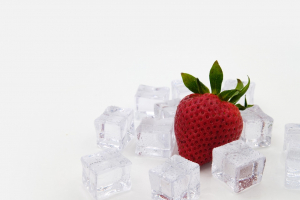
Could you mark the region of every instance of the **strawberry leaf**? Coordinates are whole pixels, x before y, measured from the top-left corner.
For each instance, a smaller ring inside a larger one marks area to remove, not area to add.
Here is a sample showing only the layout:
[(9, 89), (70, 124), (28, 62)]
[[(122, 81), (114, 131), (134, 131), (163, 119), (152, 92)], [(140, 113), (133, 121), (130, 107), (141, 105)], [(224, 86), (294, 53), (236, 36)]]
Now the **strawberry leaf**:
[(241, 90), (244, 86), (242, 81), (239, 79), (237, 79), (237, 84), (236, 88), (237, 90)]
[(232, 104), (236, 104), (239, 100), (246, 92), (248, 89), (250, 85), (250, 79), (248, 76), (248, 82), (246, 86), (241, 89), (237, 95), (232, 97), (229, 102), (234, 103)]
[(182, 78), (185, 86), (192, 92), (195, 93), (199, 93), (199, 87), (198, 89), (197, 79), (193, 76), (189, 74), (185, 73), (181, 73)]
[(243, 106), (240, 104), (235, 105), (240, 109), (238, 110), (245, 110), (247, 108)]
[(210, 90), (197, 78), (196, 80), (199, 92), (200, 92), (200, 94), (210, 93)]
[(245, 103), (244, 107), (247, 108), (253, 107), (253, 105), (248, 105), (246, 97), (246, 94), (245, 97), (245, 101), (244, 105)]
[(221, 87), (223, 79), (223, 73), (221, 68), (218, 62), (219, 61), (215, 61), (210, 71), (209, 78), (210, 78), (210, 82), (212, 94), (218, 95), (221, 91)]
[(231, 90), (227, 90), (223, 91), (219, 94), (218, 95), (219, 98), (223, 101), (227, 101), (231, 98), (239, 93), (239, 91), (235, 89)]

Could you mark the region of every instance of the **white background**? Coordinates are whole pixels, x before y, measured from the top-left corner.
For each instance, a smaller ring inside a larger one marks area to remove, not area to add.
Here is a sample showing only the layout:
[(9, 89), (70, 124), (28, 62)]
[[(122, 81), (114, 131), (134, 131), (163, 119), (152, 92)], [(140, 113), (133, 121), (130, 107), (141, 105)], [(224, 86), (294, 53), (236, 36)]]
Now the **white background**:
[[(9, 1), (1, 0), (0, 5), (0, 181), (0, 199), (61, 200), (92, 199), (81, 187), (81, 170), (80, 157), (97, 151), (93, 120), (101, 114), (107, 106), (133, 107), (133, 97), (139, 84), (145, 84), (155, 86), (170, 86), (170, 82), (175, 79), (180, 79), (180, 72), (186, 72), (197, 76), (209, 86), (208, 76), (209, 70), (214, 61), (218, 60), (225, 74), (224, 79), (233, 78), (240, 78), (245, 80), (247, 75), (256, 83), (255, 102), (275, 120), (271, 147), (258, 150), (268, 158), (263, 179), (260, 185), (240, 194), (231, 193), (228, 188), (213, 178), (210, 173), (210, 163), (201, 168), (201, 199), (295, 199), (300, 197), (300, 191), (284, 189), (284, 166), (281, 159), (283, 141), (284, 125), (291, 122), (300, 123), (299, 109), (300, 1), (242, 1), (160, 1), (63, 1)], [(157, 164), (162, 163), (164, 159), (136, 157), (134, 153), (135, 142), (131, 142), (123, 153), (133, 162), (132, 173), (132, 191), (111, 197), (111, 199), (150, 199), (150, 186), (148, 178), (148, 170)]]

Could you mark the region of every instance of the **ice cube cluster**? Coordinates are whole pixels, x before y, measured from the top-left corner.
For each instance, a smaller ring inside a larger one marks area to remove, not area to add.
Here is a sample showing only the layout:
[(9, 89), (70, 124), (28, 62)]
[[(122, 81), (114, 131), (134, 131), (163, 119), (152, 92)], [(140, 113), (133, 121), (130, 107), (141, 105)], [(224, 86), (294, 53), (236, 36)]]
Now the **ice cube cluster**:
[(95, 154), (87, 155), (82, 157), (81, 160), (83, 170), (82, 175), (82, 180), (84, 185), (96, 200), (103, 199), (108, 197), (114, 194), (130, 190), (131, 186), (130, 171), (132, 163), (126, 158), (122, 156), (120, 152), (115, 148), (109, 148), (101, 151)]
[(290, 189), (300, 189), (300, 124), (298, 124), (290, 123), (285, 125), (284, 146), (284, 150), (287, 155), (286, 157), (285, 164), (285, 186)]
[(159, 200), (165, 199), (168, 200), (175, 200), (188, 199), (186, 200), (198, 199), (200, 194), (200, 166), (196, 163), (190, 161), (178, 155), (174, 155), (163, 164), (149, 170), (149, 176), (151, 187), (152, 195), (152, 199)]
[(241, 140), (238, 140), (213, 149), (213, 153), (212, 172), (213, 177), (223, 182), (229, 186), (233, 192), (238, 193), (255, 185), (261, 182), (266, 161), (266, 157), (254, 150)]
[(176, 98), (169, 100), (169, 88), (165, 87), (157, 87), (142, 85), (140, 85), (135, 96), (136, 107), (135, 105), (136, 119), (141, 120), (140, 125), (136, 128), (137, 142), (135, 153), (140, 156), (154, 156), (159, 157), (170, 158), (173, 152), (174, 148), (176, 144), (174, 132), (174, 119), (176, 112), (180, 99)]
[[(149, 170), (149, 176), (151, 187), (152, 199), (179, 200), (183, 199), (190, 200), (199, 198), (200, 192), (200, 166), (193, 162), (173, 153), (176, 143), (174, 131), (174, 123), (177, 107), (183, 97), (192, 93), (184, 85), (183, 81), (176, 80), (171, 82), (173, 98), (169, 99), (170, 91), (169, 87), (156, 87), (144, 85), (139, 86), (135, 96), (135, 110), (128, 108), (123, 108), (115, 106), (110, 106), (94, 121), (97, 137), (97, 146), (103, 149), (100, 152), (82, 157), (81, 161), (83, 170), (82, 175), (83, 184), (96, 200), (104, 199), (114, 194), (130, 190), (131, 186), (130, 170), (132, 163), (120, 153), (130, 141), (137, 138), (135, 153), (139, 156), (153, 156), (167, 159), (165, 163)], [(238, 193), (261, 182), (266, 160), (264, 156), (251, 148), (270, 146), (273, 119), (264, 113), (257, 104), (241, 113), (244, 123), (244, 128), (240, 140), (213, 149), (212, 175), (228, 185), (234, 192)], [(300, 187), (299, 153), (300, 135), (300, 124), (288, 124), (286, 128), (284, 149), (288, 151), (286, 166), (286, 187), (293, 188)], [(248, 104), (253, 104), (253, 97), (255, 85), (252, 81), (247, 95)], [(236, 85), (236, 81), (227, 80), (223, 89), (233, 89)], [(140, 123), (135, 130), (134, 119)]]
[(267, 147), (271, 145), (272, 128), (274, 119), (272, 118), (263, 112), (258, 105), (254, 105), (253, 107), (248, 108), (244, 111), (240, 111), (243, 121), (243, 130), (240, 139), (247, 143), (249, 146), (253, 148), (258, 147)]

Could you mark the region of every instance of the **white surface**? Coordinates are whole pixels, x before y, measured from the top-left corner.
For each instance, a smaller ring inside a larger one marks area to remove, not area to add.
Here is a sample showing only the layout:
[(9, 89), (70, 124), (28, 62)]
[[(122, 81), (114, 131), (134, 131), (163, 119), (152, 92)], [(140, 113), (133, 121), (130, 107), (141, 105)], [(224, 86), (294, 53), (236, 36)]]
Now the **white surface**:
[[(125, 1), (100, 1), (59, 1), (15, 1), (1, 1), (0, 7), (0, 149), (1, 162), (0, 167), (0, 199), (63, 200), (91, 199), (82, 189), (80, 157), (97, 151), (93, 120), (101, 114), (107, 106), (112, 105), (133, 107), (134, 95), (139, 84), (158, 86), (170, 86), (172, 80), (180, 78), (180, 72), (186, 72), (198, 76), (203, 83), (209, 85), (208, 72), (216, 58), (224, 70), (225, 78), (237, 78), (246, 79), (247, 74), (256, 84), (255, 101), (266, 113), (274, 118), (273, 136), (271, 147), (259, 150), (268, 159), (261, 184), (241, 194), (234, 194), (225, 186), (211, 177), (209, 163), (201, 168), (201, 199), (295, 199), (299, 198), (300, 192), (284, 189), (284, 166), (280, 159), (283, 145), (284, 125), (288, 123), (299, 123), (299, 93), (300, 15), (300, 1)], [(138, 157), (134, 155), (135, 142), (131, 142), (123, 153), (133, 162), (132, 175), (133, 186), (131, 191), (111, 198), (124, 200), (135, 199), (150, 200), (150, 184), (148, 178), (148, 170), (164, 161), (161, 159)]]

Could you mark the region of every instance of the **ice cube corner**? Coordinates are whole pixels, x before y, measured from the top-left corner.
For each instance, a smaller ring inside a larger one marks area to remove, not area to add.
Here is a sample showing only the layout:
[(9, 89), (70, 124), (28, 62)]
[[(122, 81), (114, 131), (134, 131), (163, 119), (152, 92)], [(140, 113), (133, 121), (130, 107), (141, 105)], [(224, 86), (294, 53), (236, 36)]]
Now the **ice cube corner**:
[(163, 164), (149, 170), (149, 177), (151, 186), (152, 198), (156, 200), (167, 199), (178, 200), (183, 199), (190, 200), (194, 199), (198, 199), (200, 195), (200, 167), (198, 164), (188, 160), (178, 155), (174, 155)]
[(174, 125), (174, 119), (172, 118), (159, 119), (151, 118), (144, 118), (139, 125), (136, 130), (137, 138), (137, 143), (135, 153), (140, 156), (152, 156), (169, 158), (172, 154), (174, 149), (176, 140), (175, 139), (173, 123)]
[(267, 147), (271, 145), (272, 132), (273, 122), (274, 122), (273, 118), (264, 113), (258, 105), (254, 105), (253, 107), (248, 108), (245, 110), (240, 112), (243, 120), (243, 130), (240, 139), (247, 143), (249, 146), (253, 148), (258, 147)]
[(154, 115), (154, 104), (164, 101), (169, 100), (169, 96), (170, 90), (168, 87), (155, 87), (144, 85), (139, 85), (138, 89), (135, 95), (135, 118), (139, 120), (145, 117), (153, 117)]
[(105, 110), (96, 120), (95, 118), (94, 124), (96, 132), (97, 142), (98, 147), (105, 148), (116, 148), (122, 151), (127, 144), (134, 136), (134, 113), (133, 109), (122, 108), (115, 106), (108, 106)]
[(104, 199), (114, 194), (127, 191), (131, 189), (131, 185), (130, 172), (132, 163), (126, 158), (115, 148), (105, 149), (97, 153), (89, 155), (83, 156), (81, 160), (83, 170), (82, 173), (82, 180), (85, 187), (91, 194), (96, 200)]
[(283, 146), (284, 151), (288, 150), (291, 145), (296, 145), (300, 146), (300, 124), (293, 123), (289, 123), (285, 125), (284, 142), (284, 148)]
[(174, 118), (176, 113), (177, 107), (180, 101), (181, 100), (177, 98), (177, 99), (170, 100), (158, 103), (157, 102), (154, 106), (154, 114), (155, 118), (159, 118), (157, 119), (164, 118)]
[(213, 177), (223, 182), (228, 185), (233, 192), (238, 193), (255, 185), (261, 182), (266, 161), (266, 157), (260, 153), (254, 150), (241, 140), (238, 140), (213, 149), (212, 173)]

